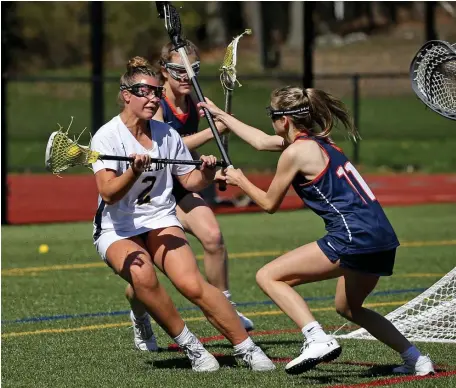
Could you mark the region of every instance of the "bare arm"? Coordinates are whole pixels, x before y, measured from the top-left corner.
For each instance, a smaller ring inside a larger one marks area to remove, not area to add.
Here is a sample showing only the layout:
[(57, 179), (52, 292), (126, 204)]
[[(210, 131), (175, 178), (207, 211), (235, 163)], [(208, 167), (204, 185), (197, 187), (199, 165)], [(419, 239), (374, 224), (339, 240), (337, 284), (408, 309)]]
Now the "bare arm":
[(275, 135), (269, 135), (257, 128), (248, 125), (228, 114), (223, 114), (217, 118), (222, 122), (235, 134), (259, 151), (283, 151), (286, 147), (285, 141), (282, 137)]
[[(191, 152), (212, 139), (213, 139), (213, 134), (210, 128), (207, 128), (203, 130), (196, 133), (192, 135), (186, 136), (182, 138), (185, 144)], [(220, 135), (226, 130), (226, 126), (216, 121), (216, 126)]]
[(131, 188), (144, 170), (150, 163), (150, 157), (147, 155), (130, 155), (136, 158), (131, 166), (121, 175), (117, 176), (115, 171), (110, 169), (103, 169), (98, 171), (95, 176), (98, 191), (102, 199), (109, 205), (114, 204), (122, 199)]
[(267, 192), (262, 190), (256, 186), (245, 177), (241, 170), (230, 169), (226, 169), (226, 180), (228, 184), (233, 184), (239, 187), (265, 211), (272, 214), (277, 211), (285, 196), (294, 177), (298, 171), (297, 163), (295, 161), (294, 150), (286, 150), (280, 157), (276, 173)]
[(239, 137), (256, 149), (262, 151), (282, 151), (288, 146), (282, 137), (275, 135), (271, 136), (256, 128), (248, 125), (242, 122), (219, 108), (209, 100), (207, 99), (208, 103), (199, 103), (198, 107), (202, 108), (203, 107), (207, 108), (215, 117)]
[(184, 188), (188, 190), (193, 192), (197, 192), (202, 190), (212, 183), (214, 179), (216, 171), (215, 166), (216, 158), (213, 156), (206, 156), (202, 155), (200, 159), (204, 162), (199, 169), (195, 169), (188, 173), (183, 175), (176, 175), (177, 178)]
[[(213, 135), (210, 128), (207, 128), (192, 135), (182, 137), (183, 141), (189, 150), (192, 151), (196, 149), (202, 145), (213, 139)], [(159, 121), (164, 122), (163, 111), (161, 106), (157, 111), (153, 118), (155, 120)], [(227, 129), (225, 125), (220, 122), (216, 122), (216, 127), (221, 135)]]

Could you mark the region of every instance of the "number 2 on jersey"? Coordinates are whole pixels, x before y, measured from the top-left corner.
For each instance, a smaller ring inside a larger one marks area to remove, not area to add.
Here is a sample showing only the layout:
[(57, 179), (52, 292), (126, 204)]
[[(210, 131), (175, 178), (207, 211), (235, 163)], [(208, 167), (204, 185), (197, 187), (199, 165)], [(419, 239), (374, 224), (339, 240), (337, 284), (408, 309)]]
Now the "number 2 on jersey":
[(376, 197), (367, 184), (356, 169), (351, 162), (346, 162), (344, 166), (339, 166), (336, 171), (338, 177), (340, 178), (344, 177), (347, 181), (362, 199), (365, 204), (366, 202), (365, 200), (353, 183), (351, 179), (348, 174), (351, 174), (353, 178), (357, 181), (359, 185), (370, 199), (371, 201), (375, 201)]
[(149, 203), (151, 199), (150, 194), (150, 192), (155, 184), (156, 178), (155, 176), (146, 176), (142, 181), (142, 183), (149, 183), (147, 187), (140, 193), (138, 197), (137, 202), (138, 205), (142, 205), (146, 203)]

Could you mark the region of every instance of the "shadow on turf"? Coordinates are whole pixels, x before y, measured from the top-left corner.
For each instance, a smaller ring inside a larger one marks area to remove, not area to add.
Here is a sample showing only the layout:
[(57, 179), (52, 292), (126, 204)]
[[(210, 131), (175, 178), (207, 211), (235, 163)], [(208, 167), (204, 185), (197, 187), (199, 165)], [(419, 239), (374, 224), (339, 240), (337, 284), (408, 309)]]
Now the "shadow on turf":
[[(190, 361), (186, 358), (172, 358), (174, 359), (160, 360), (148, 360), (145, 362), (148, 366), (152, 366), (153, 368), (164, 369), (184, 369), (191, 370), (191, 365)], [(223, 356), (217, 355), (216, 358), (220, 365), (220, 367), (229, 367), (231, 368), (239, 366), (233, 356)]]
[[(303, 341), (289, 340), (258, 340), (257, 338), (253, 337), (255, 344), (259, 346), (264, 350), (271, 346), (278, 345), (296, 345), (296, 348), (298, 352), (301, 345), (302, 346)], [(215, 344), (208, 343), (204, 343), (205, 348), (222, 348), (231, 349), (233, 348), (231, 344), (227, 343), (213, 343)]]
[(361, 371), (352, 369), (354, 367), (348, 365), (351, 369), (349, 370), (340, 370), (341, 365), (346, 363), (340, 362), (333, 366), (338, 369), (333, 369), (329, 366), (332, 364), (326, 364), (324, 369), (317, 367), (308, 374), (304, 373), (293, 377), (292, 378), (300, 380), (303, 384), (320, 384), (322, 385), (347, 383), (347, 379), (354, 379), (378, 377), (394, 376), (392, 372), (393, 367), (398, 365), (380, 365), (372, 367), (367, 370)]

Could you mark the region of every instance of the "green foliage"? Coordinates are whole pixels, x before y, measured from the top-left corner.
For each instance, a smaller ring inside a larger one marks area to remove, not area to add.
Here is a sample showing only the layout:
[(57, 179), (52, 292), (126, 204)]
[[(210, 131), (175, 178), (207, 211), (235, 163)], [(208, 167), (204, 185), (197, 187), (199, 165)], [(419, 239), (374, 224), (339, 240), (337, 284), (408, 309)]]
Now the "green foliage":
[[(16, 29), (10, 31), (12, 38), (20, 39), (25, 47), (15, 47), (15, 51), (20, 59), (11, 63), (11, 69), (22, 72), (33, 72), (39, 69), (56, 69), (64, 67), (85, 66), (90, 66), (90, 16), (89, 3), (77, 1), (75, 2), (19, 2), (9, 9), (9, 18), (17, 23)], [(131, 56), (139, 55), (151, 58), (164, 43), (168, 40), (163, 21), (159, 20), (154, 2), (135, 1), (135, 2), (124, 1), (122, 2), (103, 2), (105, 22), (103, 26), (106, 40), (105, 45), (105, 64), (116, 66), (124, 65)], [(184, 32), (191, 39), (195, 39), (194, 30), (204, 22), (205, 12), (204, 2), (175, 2), (180, 13)]]
[[(32, 71), (42, 67), (55, 68), (84, 63), (89, 59), (89, 30), (88, 7), (86, 2), (19, 2), (17, 6), (17, 18), (20, 25), (19, 33), (25, 46), (24, 54), (28, 60), (18, 63), (22, 69)], [(81, 42), (88, 42), (82, 45)]]

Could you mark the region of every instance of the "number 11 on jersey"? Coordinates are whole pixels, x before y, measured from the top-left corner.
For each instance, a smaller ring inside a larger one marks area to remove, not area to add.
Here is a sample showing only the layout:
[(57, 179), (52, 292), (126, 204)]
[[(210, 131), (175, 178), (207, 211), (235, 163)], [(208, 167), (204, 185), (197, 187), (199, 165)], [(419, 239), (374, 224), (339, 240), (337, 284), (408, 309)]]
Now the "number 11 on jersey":
[(376, 201), (376, 197), (367, 184), (356, 169), (351, 162), (347, 161), (344, 166), (339, 166), (336, 171), (338, 177), (340, 178), (344, 177), (357, 194), (360, 196), (364, 203), (367, 203), (361, 194), (355, 186), (350, 178), (349, 173), (355, 179), (371, 201)]

